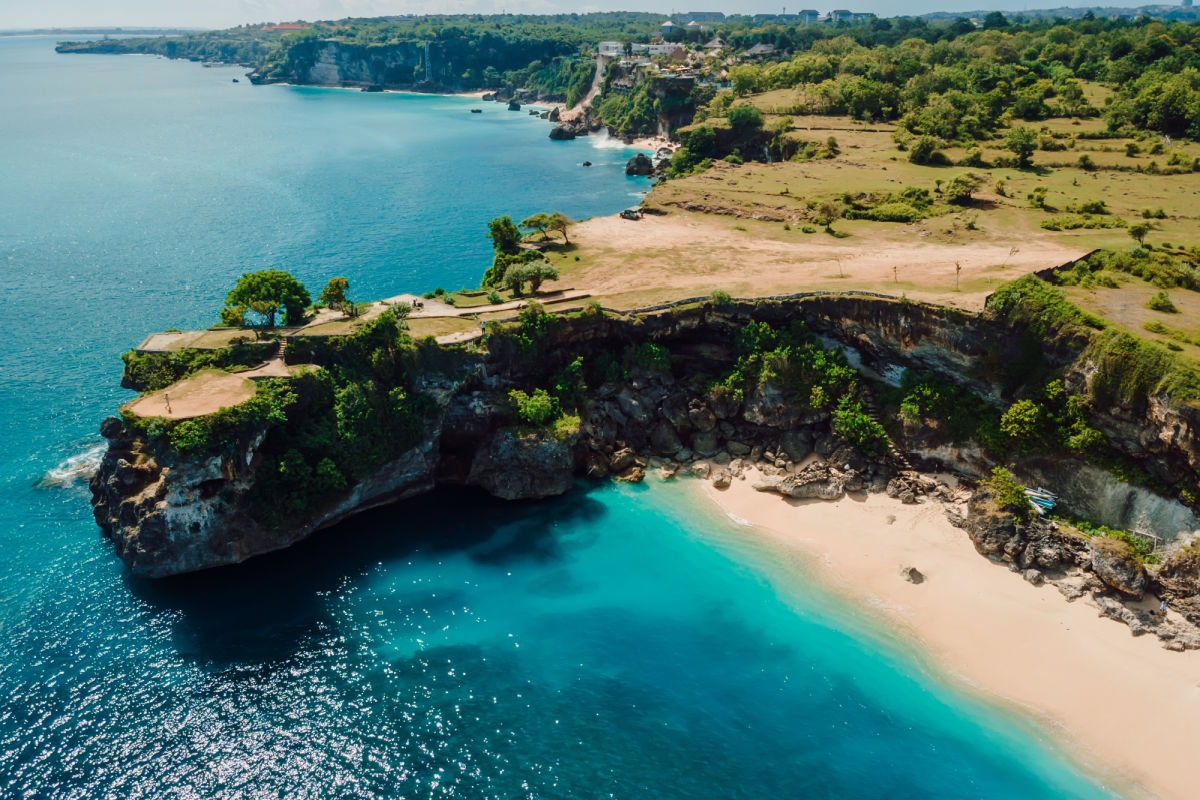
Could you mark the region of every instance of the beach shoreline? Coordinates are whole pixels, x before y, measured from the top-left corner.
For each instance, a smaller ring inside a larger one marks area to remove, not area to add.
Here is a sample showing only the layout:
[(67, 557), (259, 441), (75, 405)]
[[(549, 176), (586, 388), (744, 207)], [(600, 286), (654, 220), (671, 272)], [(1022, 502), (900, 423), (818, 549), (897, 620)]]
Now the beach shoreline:
[[(753, 471), (722, 491), (705, 482), (702, 490), (730, 519), (753, 528), (776, 544), (807, 554), (831, 590), (891, 624), (941, 671), (972, 690), (1033, 718), (1087, 770), (1126, 796), (1187, 798), (1200, 782), (1200, 767), (1191, 757), (1191, 745), (1200, 739), (1200, 659), (1194, 653), (1167, 652), (1152, 636), (1134, 638), (1126, 626), (1100, 617), (1096, 606), (1084, 598), (1069, 603), (1052, 585), (1033, 586), (1005, 566), (979, 556), (966, 533), (950, 524), (940, 502), (906, 505), (885, 495), (849, 496), (837, 501), (793, 500), (753, 490)], [(925, 578), (913, 584), (900, 575), (901, 567), (915, 567)]]

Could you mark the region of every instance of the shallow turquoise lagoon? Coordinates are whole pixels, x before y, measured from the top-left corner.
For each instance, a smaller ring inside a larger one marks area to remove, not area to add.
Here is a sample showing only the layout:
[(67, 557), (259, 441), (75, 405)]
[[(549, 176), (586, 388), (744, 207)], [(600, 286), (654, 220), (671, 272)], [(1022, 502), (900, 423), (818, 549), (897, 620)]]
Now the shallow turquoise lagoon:
[(948, 688), (908, 649), (813, 584), (804, 567), (698, 503), (690, 487), (586, 488), (543, 504), (504, 504), (471, 492), (445, 492), (360, 517), (285, 553), (219, 572), (152, 584), (130, 578), (91, 521), (86, 486), (62, 480), (98, 440), (96, 425), (129, 394), (118, 388), (119, 354), (155, 328), (209, 324), (234, 277), (267, 265), (290, 269), (315, 288), (332, 275), (348, 276), (358, 298), (475, 283), (488, 261), (487, 218), (556, 208), (576, 217), (616, 212), (647, 187), (620, 170), (631, 151), (586, 140), (551, 144), (544, 121), (464, 99), (233, 84), (238, 70), (135, 57), (55, 56), (50, 38), (0, 39), (0, 464), (0, 797), (60, 798), (457, 797), (467, 798), (1106, 797), (1063, 759), (1034, 727)]

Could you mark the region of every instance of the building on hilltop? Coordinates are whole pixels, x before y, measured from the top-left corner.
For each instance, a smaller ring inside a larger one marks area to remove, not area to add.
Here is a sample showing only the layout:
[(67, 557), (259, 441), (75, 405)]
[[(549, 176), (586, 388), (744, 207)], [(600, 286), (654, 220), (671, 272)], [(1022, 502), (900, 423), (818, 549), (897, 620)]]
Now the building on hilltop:
[(717, 11), (690, 11), (680, 16), (683, 21), (689, 23), (694, 22), (698, 23), (711, 22), (719, 22), (725, 20), (725, 13)]
[(679, 26), (675, 25), (669, 18), (660, 25), (660, 32), (664, 37), (678, 30)]
[(820, 17), (820, 13), (816, 10), (810, 9), (799, 11), (798, 16), (800, 22), (806, 25), (816, 24)]
[(600, 56), (613, 57), (618, 57), (624, 54), (624, 46), (622, 42), (616, 41), (603, 41), (598, 43), (597, 47), (597, 51)]
[(776, 53), (776, 48), (774, 44), (760, 43), (748, 49), (745, 55), (749, 58), (762, 58)]
[(860, 22), (874, 19), (876, 15), (872, 13), (867, 13), (853, 12), (843, 9), (830, 11), (828, 18), (828, 23), (849, 22)]

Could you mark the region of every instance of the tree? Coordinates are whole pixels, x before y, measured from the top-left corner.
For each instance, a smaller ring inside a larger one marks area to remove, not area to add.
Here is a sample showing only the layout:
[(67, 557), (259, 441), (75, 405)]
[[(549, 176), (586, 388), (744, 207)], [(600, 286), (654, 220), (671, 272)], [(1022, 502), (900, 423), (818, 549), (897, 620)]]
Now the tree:
[(1015, 127), (1010, 129), (1005, 139), (1005, 147), (1016, 155), (1019, 167), (1023, 169), (1028, 168), (1032, 165), (1032, 156), (1037, 146), (1037, 136), (1032, 129), (1024, 127)]
[(349, 287), (348, 279), (342, 277), (336, 277), (331, 279), (318, 297), (318, 302), (323, 304), (330, 308), (352, 314), (354, 306), (348, 299), (346, 293)]
[(748, 105), (739, 105), (729, 109), (726, 116), (735, 135), (741, 136), (762, 128), (763, 122), (763, 115), (756, 107)]
[(553, 266), (543, 261), (523, 264), (511, 267), (505, 272), (504, 279), (505, 286), (516, 295), (524, 294), (525, 283), (529, 283), (529, 290), (531, 294), (536, 293), (544, 280), (558, 280), (558, 272)]
[(971, 200), (973, 192), (978, 189), (983, 181), (973, 173), (968, 172), (954, 178), (947, 184), (944, 191), (945, 195), (950, 202), (965, 204)]
[(826, 232), (832, 232), (832, 223), (841, 216), (843, 212), (843, 208), (840, 203), (834, 200), (824, 200), (816, 207), (816, 215), (825, 227)]
[(550, 225), (551, 219), (550, 215), (545, 213), (538, 213), (528, 217), (520, 222), (520, 227), (541, 233), (543, 239), (547, 238), (547, 229)]
[(488, 224), (488, 237), (492, 240), (493, 246), (497, 254), (516, 255), (520, 250), (520, 245), (522, 237), (520, 231), (507, 214), (494, 219)]
[(302, 284), (286, 271), (272, 269), (244, 274), (227, 296), (225, 308), (222, 312), (222, 320), (238, 317), (257, 328), (269, 329), (275, 327), (278, 314), (282, 310), (284, 325), (296, 325), (302, 322), (305, 312), (311, 301), (309, 293)]
[(1138, 224), (1131, 225), (1128, 230), (1129, 234), (1139, 245), (1143, 244), (1145, 238), (1150, 230), (1150, 225), (1143, 223), (1136, 223)]
[(700, 125), (687, 135), (686, 143), (688, 150), (700, 159), (716, 157), (716, 140), (714, 128), (707, 125)]
[(998, 11), (993, 11), (986, 15), (984, 19), (983, 26), (984, 30), (993, 30), (1006, 28), (1008, 25), (1008, 21), (1002, 13)]
[(548, 215), (549, 224), (547, 226), (548, 230), (560, 233), (563, 237), (564, 243), (569, 244), (569, 240), (567, 234), (567, 229), (571, 222), (570, 218), (561, 212), (556, 211)]
[(940, 163), (946, 159), (943, 154), (940, 160), (936, 157), (940, 155), (937, 138), (927, 135), (922, 135), (912, 143), (909, 153), (909, 162), (919, 164), (925, 164)]

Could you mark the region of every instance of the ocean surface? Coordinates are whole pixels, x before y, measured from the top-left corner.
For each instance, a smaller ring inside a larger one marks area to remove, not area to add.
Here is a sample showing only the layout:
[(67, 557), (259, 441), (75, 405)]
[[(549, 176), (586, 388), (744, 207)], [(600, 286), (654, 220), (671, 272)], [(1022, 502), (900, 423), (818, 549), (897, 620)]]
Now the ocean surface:
[(153, 329), (211, 324), (229, 286), (242, 271), (281, 266), (318, 289), (329, 276), (345, 275), (358, 298), (475, 284), (488, 262), (487, 219), (557, 209), (576, 217), (616, 212), (647, 188), (620, 169), (632, 151), (589, 139), (552, 144), (544, 121), (465, 99), (231, 83), (241, 71), (140, 57), (57, 56), (49, 38), (0, 38), (0, 408), (0, 798), (917, 798), (936, 797), (1047, 798), (1112, 796), (1072, 766), (1036, 726), (955, 689), (906, 645), (819, 587), (808, 566), (698, 502), (694, 486), (593, 487), (541, 504), (503, 503), (472, 492), (448, 491), (358, 517), (291, 550), (232, 569), (154, 583), (131, 578), (92, 522), (86, 485), (71, 477), (98, 453), (97, 425), (130, 395), (118, 387), (119, 355)]

